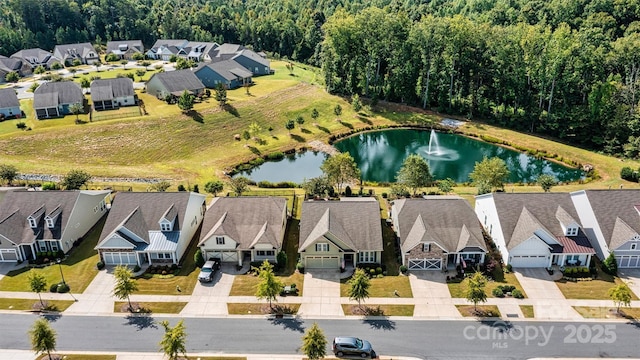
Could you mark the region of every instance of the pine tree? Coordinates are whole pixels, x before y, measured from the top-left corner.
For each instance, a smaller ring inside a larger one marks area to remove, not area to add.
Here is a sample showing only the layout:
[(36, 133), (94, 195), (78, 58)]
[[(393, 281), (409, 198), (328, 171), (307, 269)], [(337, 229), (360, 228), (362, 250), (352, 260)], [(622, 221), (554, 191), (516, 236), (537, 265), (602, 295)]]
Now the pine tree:
[(313, 323), (313, 324), (305, 333), (302, 339), (303, 343), (301, 348), (302, 352), (306, 355), (309, 360), (314, 360), (323, 359), (326, 355), (326, 351), (327, 341), (323, 331), (319, 327), (317, 323)]

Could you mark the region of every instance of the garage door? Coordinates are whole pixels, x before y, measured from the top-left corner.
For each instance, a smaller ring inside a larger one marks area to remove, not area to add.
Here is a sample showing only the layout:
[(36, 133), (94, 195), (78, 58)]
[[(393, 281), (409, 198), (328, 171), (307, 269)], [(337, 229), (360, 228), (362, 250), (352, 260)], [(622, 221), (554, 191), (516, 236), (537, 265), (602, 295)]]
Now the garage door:
[(133, 265), (137, 264), (136, 257), (136, 253), (114, 252), (106, 252), (102, 254), (106, 265)]
[(408, 264), (408, 268), (411, 270), (440, 270), (442, 267), (442, 259), (436, 258), (431, 259), (409, 259)]
[(618, 267), (621, 268), (636, 268), (640, 267), (640, 256), (638, 255), (632, 255), (628, 256), (616, 256), (616, 259), (618, 263)]
[(220, 252), (206, 251), (206, 259), (212, 258), (216, 258), (221, 259), (222, 262), (238, 262), (238, 255), (237, 251), (228, 251)]
[(323, 257), (319, 257), (307, 256), (306, 259), (306, 263), (305, 267), (309, 269), (339, 269), (339, 256)]
[(17, 253), (15, 249), (1, 249), (0, 252), (0, 262), (13, 262), (18, 260), (18, 258)]
[(510, 263), (513, 267), (530, 268), (547, 267), (549, 262), (546, 255), (534, 255), (528, 256), (524, 255), (522, 256), (510, 256)]

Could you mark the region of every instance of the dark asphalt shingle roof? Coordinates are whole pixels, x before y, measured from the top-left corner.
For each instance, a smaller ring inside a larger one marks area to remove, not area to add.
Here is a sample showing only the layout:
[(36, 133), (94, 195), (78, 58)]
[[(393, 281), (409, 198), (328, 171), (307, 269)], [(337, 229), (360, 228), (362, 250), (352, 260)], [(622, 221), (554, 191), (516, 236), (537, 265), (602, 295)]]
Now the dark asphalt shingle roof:
[(91, 44), (87, 42), (88, 43), (65, 44), (61, 45), (57, 45), (54, 49), (54, 53), (58, 56), (62, 57), (63, 60), (69, 58), (85, 58), (89, 56), (89, 54), (93, 54), (93, 57), (97, 57), (99, 55), (95, 49)]
[(270, 64), (269, 60), (262, 57), (256, 53), (251, 50), (247, 49), (244, 49), (239, 52), (231, 59), (235, 59), (239, 57), (245, 57), (265, 66), (269, 66)]
[(84, 99), (80, 85), (72, 81), (62, 81), (60, 82), (49, 82), (41, 84), (34, 92), (34, 98), (33, 107), (37, 109), (52, 107), (56, 107), (60, 104), (64, 104), (83, 103)]
[(252, 77), (253, 73), (248, 70), (233, 60), (226, 60), (218, 62), (202, 64), (199, 68), (194, 71), (195, 73), (199, 72), (202, 68), (207, 67), (209, 68), (227, 80), (231, 81), (239, 78), (243, 79)]
[(126, 52), (130, 49), (135, 49), (141, 52), (144, 48), (142, 42), (139, 40), (124, 40), (122, 41), (108, 41), (106, 45), (106, 53), (108, 54), (113, 52), (116, 53), (121, 53), (120, 46), (125, 44), (127, 47)]
[(152, 76), (152, 79), (156, 77), (169, 93), (180, 95), (185, 90), (193, 92), (201, 90), (205, 87), (192, 71), (188, 69), (180, 70), (157, 73)]
[(640, 205), (640, 190), (626, 189), (619, 190), (585, 190), (586, 194), (597, 221), (602, 232), (606, 243), (610, 250), (614, 250), (629, 240), (636, 234), (640, 233), (640, 215), (636, 209), (636, 205)]
[(19, 71), (22, 63), (21, 60), (14, 58), (10, 58), (0, 55), (0, 70), (7, 72)]
[(2, 108), (19, 107), (20, 103), (18, 98), (15, 92), (15, 90), (11, 89), (0, 89), (0, 109)]
[(38, 48), (33, 48), (31, 49), (27, 49), (21, 50), (11, 55), (11, 58), (16, 58), (21, 59), (33, 65), (37, 65), (47, 63), (53, 60), (59, 60), (54, 58), (52, 53)]
[(114, 79), (94, 80), (91, 84), (91, 91), (92, 101), (100, 101), (111, 100), (120, 97), (134, 96), (133, 81), (129, 78), (116, 78)]

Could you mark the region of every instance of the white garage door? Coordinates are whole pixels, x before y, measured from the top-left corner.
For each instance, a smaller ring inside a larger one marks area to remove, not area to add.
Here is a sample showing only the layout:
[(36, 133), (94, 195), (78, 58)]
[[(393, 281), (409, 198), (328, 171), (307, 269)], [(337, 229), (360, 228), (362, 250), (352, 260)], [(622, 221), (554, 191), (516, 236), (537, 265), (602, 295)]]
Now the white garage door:
[(136, 257), (136, 253), (114, 252), (106, 252), (102, 254), (106, 265), (137, 265)]
[(515, 256), (515, 255), (510, 257), (510, 263), (512, 267), (531, 268), (536, 268), (549, 266), (548, 265), (549, 262), (546, 255), (533, 255), (529, 256), (525, 255)]
[(0, 262), (13, 262), (18, 260), (18, 258), (17, 253), (15, 249), (0, 249)]
[(306, 259), (306, 263), (305, 267), (309, 269), (339, 269), (339, 256), (317, 256), (319, 257), (307, 256)]
[(640, 255), (630, 255), (628, 256), (616, 256), (617, 263), (619, 268), (635, 268), (640, 267)]
[(206, 260), (210, 258), (216, 258), (221, 259), (222, 262), (238, 262), (238, 255), (237, 251), (223, 251), (219, 252), (211, 251), (205, 251), (206, 255), (205, 261)]
[(442, 267), (442, 259), (436, 258), (431, 259), (408, 259), (408, 269), (413, 270), (440, 270)]

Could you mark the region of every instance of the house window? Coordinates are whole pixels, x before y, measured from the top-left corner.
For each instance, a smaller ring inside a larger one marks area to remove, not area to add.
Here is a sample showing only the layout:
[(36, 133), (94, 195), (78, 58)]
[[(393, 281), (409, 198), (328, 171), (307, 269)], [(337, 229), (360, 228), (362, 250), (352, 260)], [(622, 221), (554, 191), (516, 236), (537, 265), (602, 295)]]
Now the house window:
[(316, 251), (317, 252), (328, 252), (329, 250), (329, 244), (327, 243), (318, 243), (315, 245)]
[(54, 224), (53, 219), (49, 218), (46, 218), (46, 223), (48, 228), (54, 228)]
[(424, 243), (423, 246), (423, 252), (430, 252), (431, 248), (430, 243)]
[(161, 231), (171, 231), (171, 224), (169, 223), (163, 223), (159, 224), (161, 225)]
[(491, 236), (492, 234), (492, 226), (493, 226), (491, 223), (490, 227), (490, 231), (489, 232)]
[(58, 245), (58, 243), (56, 242), (52, 242), (51, 244), (51, 248), (53, 252), (57, 252), (59, 250)]
[(630, 250), (635, 250), (637, 249), (637, 245), (636, 243), (632, 243), (630, 246)]
[(46, 243), (43, 241), (42, 241), (38, 243), (39, 247), (39, 248), (41, 252), (47, 251)]
[(371, 263), (376, 262), (376, 253), (374, 252), (364, 251), (366, 252), (360, 252), (358, 255), (358, 261), (362, 263)]
[(223, 237), (216, 237), (216, 244), (219, 245), (224, 245), (225, 243), (225, 238)]
[(577, 236), (578, 234), (578, 228), (572, 227), (567, 229), (567, 236)]
[(486, 227), (487, 221), (487, 217), (485, 214), (484, 219), (484, 224)]
[(36, 228), (37, 226), (36, 222), (34, 218), (29, 217), (28, 219), (30, 227), (32, 228)]
[(257, 256), (274, 256), (275, 253), (274, 250), (257, 250), (256, 252)]
[(158, 253), (157, 255), (158, 259), (171, 259), (171, 254), (169, 253)]

